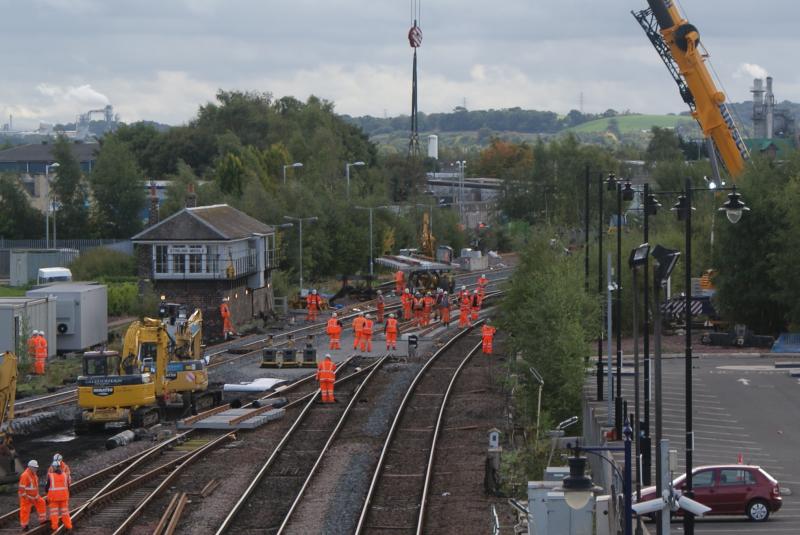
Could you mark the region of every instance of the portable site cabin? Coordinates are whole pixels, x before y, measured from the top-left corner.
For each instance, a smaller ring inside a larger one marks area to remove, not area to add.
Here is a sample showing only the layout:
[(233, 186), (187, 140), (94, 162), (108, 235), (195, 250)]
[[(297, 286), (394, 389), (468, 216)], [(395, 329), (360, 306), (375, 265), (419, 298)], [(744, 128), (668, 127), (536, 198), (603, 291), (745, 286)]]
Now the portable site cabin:
[(87, 282), (77, 283), (58, 283), (31, 290), (25, 293), (29, 297), (48, 297), (56, 300), (56, 321), (57, 343), (58, 351), (80, 351), (98, 345), (107, 343), (108, 337), (108, 308), (107, 287), (102, 284)]

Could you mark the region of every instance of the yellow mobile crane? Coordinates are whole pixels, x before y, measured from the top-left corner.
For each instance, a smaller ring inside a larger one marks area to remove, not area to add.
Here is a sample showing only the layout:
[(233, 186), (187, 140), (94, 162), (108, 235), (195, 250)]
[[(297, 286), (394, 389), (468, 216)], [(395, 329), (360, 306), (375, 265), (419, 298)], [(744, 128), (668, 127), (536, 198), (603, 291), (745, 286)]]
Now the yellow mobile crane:
[(705, 136), (712, 140), (718, 157), (734, 179), (742, 173), (749, 155), (738, 129), (725, 103), (725, 94), (717, 88), (705, 63), (705, 57), (700, 48), (700, 38), (698, 29), (681, 16), (673, 0), (647, 0), (650, 7), (642, 11), (632, 13), (643, 29), (678, 85), (681, 96), (691, 110), (693, 116), (698, 122)]
[[(14, 417), (14, 406), (16, 394), (17, 372), (17, 358), (15, 354), (10, 352), (6, 352), (0, 356), (0, 426), (9, 424)], [(7, 431), (0, 427), (0, 483), (15, 481), (23, 469), (12, 443), (11, 438)]]
[(121, 356), (116, 352), (89, 352), (85, 354), (83, 375), (78, 379), (78, 404), (84, 410), (75, 424), (76, 433), (103, 427), (108, 423), (122, 423), (134, 427), (149, 427), (159, 422), (164, 408), (177, 405), (195, 412), (210, 408), (221, 401), (221, 391), (209, 390), (208, 375), (202, 353), (202, 313), (198, 310), (188, 317), (186, 308), (180, 305), (162, 304), (159, 311), (160, 319), (147, 318), (132, 323), (126, 332)]

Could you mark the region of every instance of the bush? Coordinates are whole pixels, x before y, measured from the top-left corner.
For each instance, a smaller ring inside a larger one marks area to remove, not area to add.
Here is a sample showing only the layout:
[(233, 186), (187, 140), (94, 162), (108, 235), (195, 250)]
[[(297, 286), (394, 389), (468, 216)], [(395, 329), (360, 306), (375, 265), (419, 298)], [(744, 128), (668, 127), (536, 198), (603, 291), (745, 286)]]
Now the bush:
[(111, 277), (131, 277), (136, 275), (135, 257), (123, 253), (102, 247), (98, 247), (82, 253), (70, 266), (74, 280), (96, 280)]

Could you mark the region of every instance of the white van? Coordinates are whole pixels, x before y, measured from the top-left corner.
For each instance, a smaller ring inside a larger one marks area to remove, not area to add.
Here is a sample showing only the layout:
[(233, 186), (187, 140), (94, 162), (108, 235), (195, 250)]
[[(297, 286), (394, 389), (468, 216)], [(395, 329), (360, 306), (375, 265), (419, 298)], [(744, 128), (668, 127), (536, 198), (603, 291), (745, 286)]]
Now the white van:
[(47, 284), (55, 282), (68, 282), (72, 281), (72, 274), (70, 269), (61, 267), (52, 267), (48, 268), (41, 268), (38, 270), (37, 285)]

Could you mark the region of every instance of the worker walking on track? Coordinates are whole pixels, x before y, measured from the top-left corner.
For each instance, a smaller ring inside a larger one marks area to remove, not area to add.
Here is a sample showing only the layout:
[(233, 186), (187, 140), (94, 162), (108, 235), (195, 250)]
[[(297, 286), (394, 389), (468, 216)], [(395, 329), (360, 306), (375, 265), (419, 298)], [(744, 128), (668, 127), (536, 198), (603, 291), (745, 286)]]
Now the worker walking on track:
[(423, 321), (424, 307), (424, 300), (420, 292), (417, 292), (414, 299), (413, 303), (414, 313), (414, 322), (415, 326), (421, 326)]
[(72, 486), (71, 473), (69, 466), (63, 460), (63, 456), (59, 453), (55, 453), (53, 457), (52, 463), (50, 467), (48, 467), (48, 474), (54, 472), (54, 466), (56, 465), (60, 466), (62, 472), (66, 475), (67, 481), (68, 486)]
[(326, 354), (324, 360), (318, 364), (318, 370), (316, 376), (320, 386), (321, 396), (322, 403), (335, 403), (334, 392), (335, 375), (336, 365), (331, 359), (331, 354)]
[(229, 336), (233, 336), (237, 334), (236, 333), (232, 323), (231, 316), (231, 312), (228, 303), (229, 298), (225, 297), (223, 301), (220, 306), (220, 312), (223, 322), (223, 337), (226, 341)]
[(36, 509), (38, 519), (40, 524), (44, 524), (47, 520), (46, 513), (46, 502), (39, 494), (38, 470), (39, 466), (37, 460), (30, 460), (26, 468), (20, 476), (18, 492), (19, 498), (19, 515), (22, 531), (27, 531), (30, 519), (30, 513), (32, 508)]
[(431, 316), (434, 307), (435, 301), (431, 293), (432, 292), (427, 292), (423, 300), (423, 312), (422, 325), (426, 327), (430, 324)]
[(459, 327), (462, 328), (469, 326), (469, 322), (470, 308), (471, 300), (469, 294), (462, 289), (462, 292), (460, 292), (459, 296)]
[(404, 274), (402, 270), (398, 270), (394, 275), (395, 281), (395, 294), (399, 295), (403, 294), (404, 286), (405, 288)]
[(322, 299), (317, 293), (317, 289), (312, 289), (310, 294), (308, 294), (306, 299), (307, 311), (306, 321), (316, 321), (317, 319), (318, 313), (321, 308), (322, 303)]
[(458, 296), (459, 302), (463, 300), (465, 296), (469, 298), (469, 293), (466, 287), (466, 285), (462, 285), (461, 289), (459, 292)]
[(71, 531), (73, 526), (69, 512), (69, 488), (67, 475), (63, 472), (59, 463), (52, 462), (53, 471), (48, 473), (48, 478), (46, 486), (51, 530), (56, 531), (59, 527), (59, 517), (67, 530)]
[(485, 295), (485, 291), (489, 281), (485, 274), (481, 274), (477, 281), (478, 287), (478, 292), (482, 299)]
[(372, 352), (372, 337), (374, 325), (373, 316), (368, 314), (364, 319), (361, 329), (360, 348), (361, 352)]
[(403, 311), (403, 321), (409, 321), (412, 316), (412, 311), (413, 303), (414, 299), (410, 292), (410, 289), (406, 288), (404, 292), (401, 295), (401, 300)]
[(449, 328), (450, 320), (450, 304), (448, 292), (444, 291), (441, 298), (439, 306), (439, 311), (441, 323)]
[(326, 331), (329, 337), (329, 349), (333, 350), (340, 349), (340, 340), (342, 329), (342, 324), (338, 317), (337, 313), (333, 312), (331, 317), (328, 321), (326, 327)]
[(385, 300), (381, 290), (378, 290), (376, 299), (377, 303), (377, 323), (383, 323), (384, 319), (385, 305)]
[(46, 362), (48, 354), (48, 344), (43, 331), (36, 331), (37, 333), (35, 346), (34, 367), (35, 374), (44, 375), (46, 370)]
[(491, 325), (487, 319), (487, 322), (483, 325), (481, 329), (482, 343), (482, 350), (483, 354), (491, 355), (493, 351), (493, 338), (496, 332), (496, 328)]
[(365, 320), (364, 313), (360, 313), (353, 321), (352, 325), (354, 334), (353, 350), (357, 350), (361, 340), (363, 327)]
[(399, 329), (398, 322), (394, 314), (389, 314), (387, 321), (384, 328), (384, 332), (386, 340), (386, 347), (387, 351), (391, 349), (392, 350), (396, 350), (397, 337)]
[(478, 320), (480, 310), (481, 306), (481, 300), (477, 288), (473, 293), (471, 300), (471, 321), (474, 322)]

